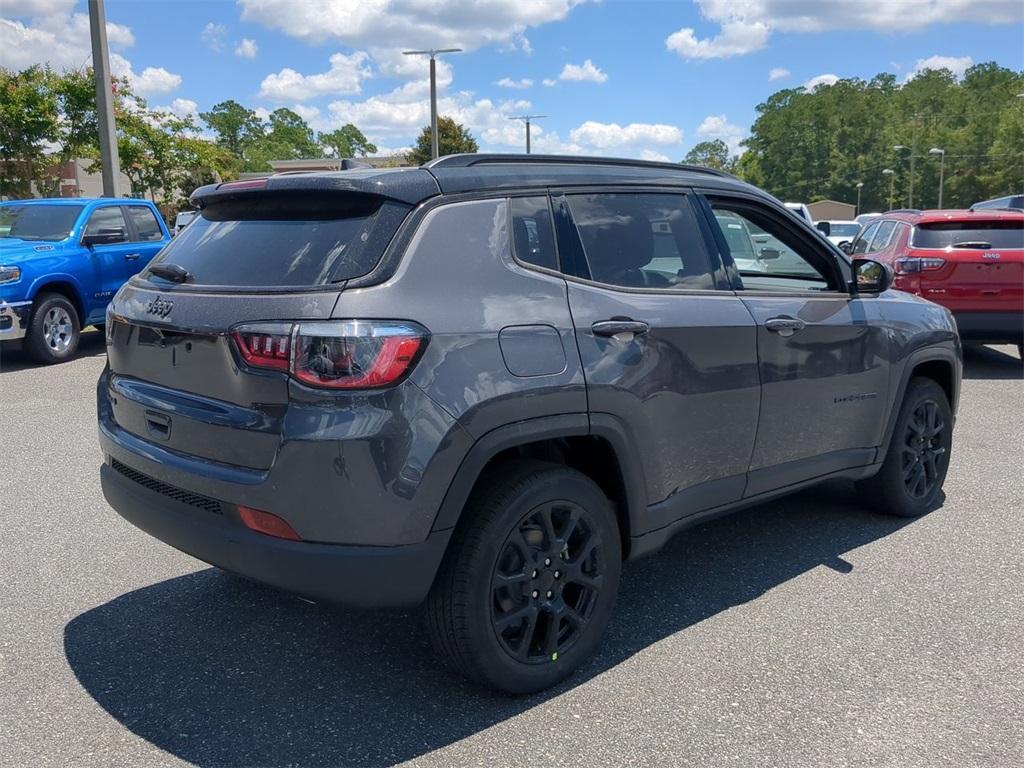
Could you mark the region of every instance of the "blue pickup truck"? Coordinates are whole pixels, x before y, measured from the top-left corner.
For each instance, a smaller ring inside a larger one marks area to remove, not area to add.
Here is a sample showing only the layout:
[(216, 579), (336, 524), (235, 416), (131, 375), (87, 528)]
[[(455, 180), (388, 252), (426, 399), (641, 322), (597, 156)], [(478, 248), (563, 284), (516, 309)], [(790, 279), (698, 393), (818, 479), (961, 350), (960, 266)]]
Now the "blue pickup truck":
[(82, 327), (103, 324), (107, 304), (121, 285), (144, 267), (171, 238), (165, 223), (153, 204), (143, 200), (102, 198), (98, 199), (68, 198), (0, 203), (0, 341), (23, 339), (26, 351), (43, 363), (60, 362), (74, 355)]

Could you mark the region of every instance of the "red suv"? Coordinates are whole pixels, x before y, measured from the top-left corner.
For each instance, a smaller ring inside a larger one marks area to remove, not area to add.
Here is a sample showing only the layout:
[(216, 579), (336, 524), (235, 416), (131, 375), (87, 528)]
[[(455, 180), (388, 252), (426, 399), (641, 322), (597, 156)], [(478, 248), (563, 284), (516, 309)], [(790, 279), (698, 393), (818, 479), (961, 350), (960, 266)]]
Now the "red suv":
[(853, 257), (869, 258), (891, 265), (895, 275), (893, 287), (918, 295), (944, 306), (953, 311), (962, 339), (991, 343), (1014, 343), (1020, 350), (1024, 339), (1024, 212), (1004, 210), (934, 210), (930, 211), (891, 211), (866, 226), (848, 249)]

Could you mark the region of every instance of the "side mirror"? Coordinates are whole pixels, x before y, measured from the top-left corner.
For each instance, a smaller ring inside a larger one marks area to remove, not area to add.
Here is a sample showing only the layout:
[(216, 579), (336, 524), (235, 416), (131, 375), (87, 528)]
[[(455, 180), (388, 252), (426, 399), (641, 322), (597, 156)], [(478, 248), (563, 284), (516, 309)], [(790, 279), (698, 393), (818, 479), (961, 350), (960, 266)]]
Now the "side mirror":
[(868, 259), (859, 259), (854, 261), (852, 266), (853, 274), (853, 281), (852, 288), (854, 293), (861, 294), (876, 294), (881, 293), (888, 289), (892, 282), (892, 273), (889, 267), (879, 262)]
[(831, 226), (829, 222), (825, 221), (821, 221), (817, 223), (816, 222), (815, 227), (826, 236), (829, 236), (831, 231)]
[(125, 229), (120, 226), (115, 228), (105, 228), (83, 235), (81, 239), (82, 245), (89, 246), (111, 244), (124, 242), (126, 239)]
[(763, 260), (770, 260), (779, 259), (783, 253), (780, 250), (768, 247), (760, 248), (759, 254), (759, 258)]
[(853, 245), (852, 241), (847, 240), (839, 243), (838, 246), (845, 254), (850, 255), (853, 250)]

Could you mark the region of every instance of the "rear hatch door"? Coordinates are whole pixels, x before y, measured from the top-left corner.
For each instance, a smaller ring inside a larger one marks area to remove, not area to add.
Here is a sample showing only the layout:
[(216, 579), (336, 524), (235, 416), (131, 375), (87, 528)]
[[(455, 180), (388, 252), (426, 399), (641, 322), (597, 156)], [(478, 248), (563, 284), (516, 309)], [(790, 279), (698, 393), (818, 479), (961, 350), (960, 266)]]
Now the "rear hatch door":
[(944, 259), (941, 269), (921, 271), (921, 292), (924, 297), (937, 301), (953, 311), (982, 311), (999, 312), (1024, 311), (1024, 216), (986, 219), (976, 217), (963, 221), (956, 220), (920, 223), (915, 227), (911, 242), (911, 257)]
[[(371, 196), (250, 194), (208, 204), (195, 219), (136, 279), (125, 285), (112, 302), (107, 327), (110, 403), (116, 425), (136, 436), (182, 454), (252, 469), (267, 469), (273, 464), (283, 433), (290, 383), (286, 371), (251, 369), (244, 364), (230, 331), (240, 324), (328, 320), (347, 279), (370, 272), (410, 206)], [(181, 282), (158, 276), (169, 264), (189, 275)]]

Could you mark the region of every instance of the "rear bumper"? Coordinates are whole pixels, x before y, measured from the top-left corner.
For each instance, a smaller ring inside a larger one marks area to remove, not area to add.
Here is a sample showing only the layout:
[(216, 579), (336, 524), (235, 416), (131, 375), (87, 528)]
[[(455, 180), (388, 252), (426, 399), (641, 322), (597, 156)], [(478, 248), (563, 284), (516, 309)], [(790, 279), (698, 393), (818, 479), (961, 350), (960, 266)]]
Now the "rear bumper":
[(27, 333), (32, 303), (31, 301), (11, 302), (0, 300), (0, 341), (14, 340), (23, 338)]
[(107, 462), (101, 468), (101, 486), (108, 503), (127, 521), (165, 543), (207, 563), (315, 601), (365, 607), (408, 607), (424, 601), (446, 549), (452, 530), (434, 532), (423, 543), (390, 547), (378, 546), (355, 546), (288, 541), (253, 532), (241, 523), (234, 506), (180, 491), (141, 475), (123, 473)]
[(1024, 313), (1018, 312), (954, 312), (957, 328), (961, 338), (965, 340), (990, 342), (1019, 343), (1024, 340)]

